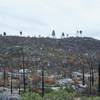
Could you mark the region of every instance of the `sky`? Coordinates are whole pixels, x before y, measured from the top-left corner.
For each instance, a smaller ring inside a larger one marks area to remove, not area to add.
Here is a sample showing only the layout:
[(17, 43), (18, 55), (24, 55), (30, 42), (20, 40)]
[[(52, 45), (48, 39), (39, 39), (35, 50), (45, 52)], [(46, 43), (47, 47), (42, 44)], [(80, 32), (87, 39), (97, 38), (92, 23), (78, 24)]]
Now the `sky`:
[(4, 31), (9, 35), (19, 35), (19, 32), (22, 31), (24, 36), (40, 36), (38, 35), (45, 36), (51, 36), (52, 32), (53, 28), (54, 29), (56, 33), (56, 37), (61, 37), (62, 32), (64, 32), (66, 34), (64, 35), (69, 34), (70, 36), (74, 36), (78, 35), (76, 33), (77, 30), (82, 30), (83, 32), (83, 36), (92, 37), (98, 39), (100, 39), (100, 0), (0, 0), (0, 33), (1, 35)]

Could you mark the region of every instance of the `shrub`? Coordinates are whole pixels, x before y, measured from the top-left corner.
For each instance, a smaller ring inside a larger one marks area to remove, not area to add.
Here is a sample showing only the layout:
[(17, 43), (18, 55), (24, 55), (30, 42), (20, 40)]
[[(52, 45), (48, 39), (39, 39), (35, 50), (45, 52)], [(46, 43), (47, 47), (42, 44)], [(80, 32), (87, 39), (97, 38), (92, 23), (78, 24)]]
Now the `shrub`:
[(65, 90), (69, 93), (73, 93), (74, 91), (75, 90), (71, 87), (73, 86), (66, 86)]
[(54, 91), (49, 87), (46, 87), (48, 88), (45, 88), (45, 93), (50, 93)]
[(69, 93), (66, 91), (62, 89), (63, 90), (55, 91), (53, 92), (45, 95), (43, 99), (44, 100), (74, 100), (75, 96), (75, 94), (73, 93)]
[(42, 100), (42, 97), (39, 95), (35, 93), (29, 92), (22, 94), (22, 100)]

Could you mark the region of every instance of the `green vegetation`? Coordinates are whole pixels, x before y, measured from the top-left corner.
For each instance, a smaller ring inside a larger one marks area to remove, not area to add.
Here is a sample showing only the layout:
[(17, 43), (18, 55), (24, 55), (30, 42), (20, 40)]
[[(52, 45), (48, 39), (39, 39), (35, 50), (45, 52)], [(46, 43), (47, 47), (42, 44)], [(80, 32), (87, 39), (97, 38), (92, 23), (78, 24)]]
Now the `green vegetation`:
[(35, 93), (29, 92), (22, 94), (22, 100), (100, 100), (100, 97), (95, 96), (97, 97), (90, 96), (92, 97), (80, 96), (78, 96), (78, 93), (77, 95), (71, 87), (65, 87), (67, 88), (62, 89), (64, 88), (60, 88), (60, 89), (56, 91), (57, 90), (53, 90), (50, 88), (46, 88), (44, 97), (42, 99), (41, 95)]
[(22, 95), (22, 100), (74, 100), (75, 96), (75, 93), (68, 93), (68, 92), (64, 90), (60, 90), (58, 91), (53, 91), (49, 93), (46, 93), (43, 98), (39, 95), (35, 93), (29, 93), (29, 92)]
[(30, 92), (28, 92), (23, 94), (22, 95), (22, 100), (42, 100), (42, 97), (38, 94)]
[(53, 92), (53, 91), (50, 87), (46, 87), (48, 88), (45, 88), (45, 92), (46, 94), (49, 93)]
[(58, 90), (60, 91), (55, 91), (51, 93), (45, 95), (43, 99), (46, 100), (74, 100), (75, 96), (75, 94), (73, 93), (68, 93), (67, 91), (63, 90)]
[[(78, 97), (77, 98), (76, 93), (68, 93), (68, 92), (64, 90), (61, 90), (57, 91), (53, 91), (49, 93), (45, 94), (45, 96), (43, 98), (38, 94), (30, 92), (31, 93), (28, 92), (22, 95), (22, 100), (96, 100), (100, 100), (100, 97), (84, 97), (86, 96), (82, 97)], [(80, 99), (78, 99), (78, 98), (79, 98)]]
[(71, 87), (73, 86), (66, 86), (65, 90), (69, 93), (73, 93), (74, 91), (75, 90)]

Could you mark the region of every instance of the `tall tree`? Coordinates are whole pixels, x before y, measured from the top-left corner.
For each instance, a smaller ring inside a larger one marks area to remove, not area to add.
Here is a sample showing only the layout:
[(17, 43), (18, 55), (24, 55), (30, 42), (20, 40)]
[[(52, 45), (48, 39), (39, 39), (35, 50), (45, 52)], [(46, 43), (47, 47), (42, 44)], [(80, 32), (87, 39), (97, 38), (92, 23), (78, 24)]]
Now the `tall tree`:
[(69, 35), (69, 34), (66, 35), (68, 39)]
[(81, 29), (79, 32), (82, 38), (82, 35), (83, 31)]
[(65, 36), (64, 32), (62, 32), (62, 38), (66, 37)]
[[(24, 58), (24, 54), (23, 43), (22, 45), (22, 50), (21, 48), (22, 54), (22, 61), (23, 73), (23, 82), (24, 88), (23, 86), (24, 89), (24, 93), (26, 90), (26, 83), (25, 70), (25, 65)], [(23, 33), (22, 32), (21, 30), (20, 33), (21, 37)]]
[(55, 35), (55, 30), (53, 30), (52, 32), (52, 36), (54, 39)]
[(84, 73), (85, 75), (84, 68), (84, 63), (83, 65), (83, 70), (82, 68), (83, 72), (82, 70), (83, 74), (83, 79), (82, 82), (83, 80), (83, 85), (85, 85), (85, 77)]
[(23, 60), (25, 60), (24, 56), (25, 57), (24, 53), (24, 49), (22, 47), (22, 60), (23, 72), (23, 80), (24, 88), (24, 92), (26, 92), (26, 80), (25, 73), (26, 75), (25, 70), (25, 61)]
[[(5, 88), (6, 80), (6, 74), (5, 65), (4, 63), (3, 70), (4, 78), (3, 76), (4, 79), (4, 86)], [(3, 32), (3, 35), (6, 36), (6, 34), (6, 32)], [(6, 39), (6, 38), (5, 36), (5, 41)], [(6, 58), (5, 56), (4, 58)], [(4, 61), (5, 61), (5, 60), (4, 59)]]
[(42, 64), (42, 98), (44, 95), (44, 66)]
[(22, 36), (22, 31), (20, 31), (20, 35)]
[(3, 32), (3, 35), (6, 36), (6, 32)]

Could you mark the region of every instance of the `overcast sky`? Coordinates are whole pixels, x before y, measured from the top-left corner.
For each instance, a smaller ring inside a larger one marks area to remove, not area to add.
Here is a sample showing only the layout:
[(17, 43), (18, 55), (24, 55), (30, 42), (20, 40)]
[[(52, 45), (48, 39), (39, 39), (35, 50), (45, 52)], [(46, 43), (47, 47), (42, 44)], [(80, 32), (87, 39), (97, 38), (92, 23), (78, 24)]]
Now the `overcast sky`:
[(65, 32), (65, 34), (70, 34), (70, 36), (75, 36), (77, 30), (83, 30), (83, 36), (89, 36), (100, 39), (100, 0), (0, 0), (0, 33), (6, 31), (8, 35), (19, 35), (19, 31), (23, 31), (23, 34), (27, 36), (28, 35), (32, 36), (37, 35), (35, 36), (41, 35), (50, 36), (53, 29), (56, 31), (56, 36), (59, 37), (60, 37), (62, 32)]

